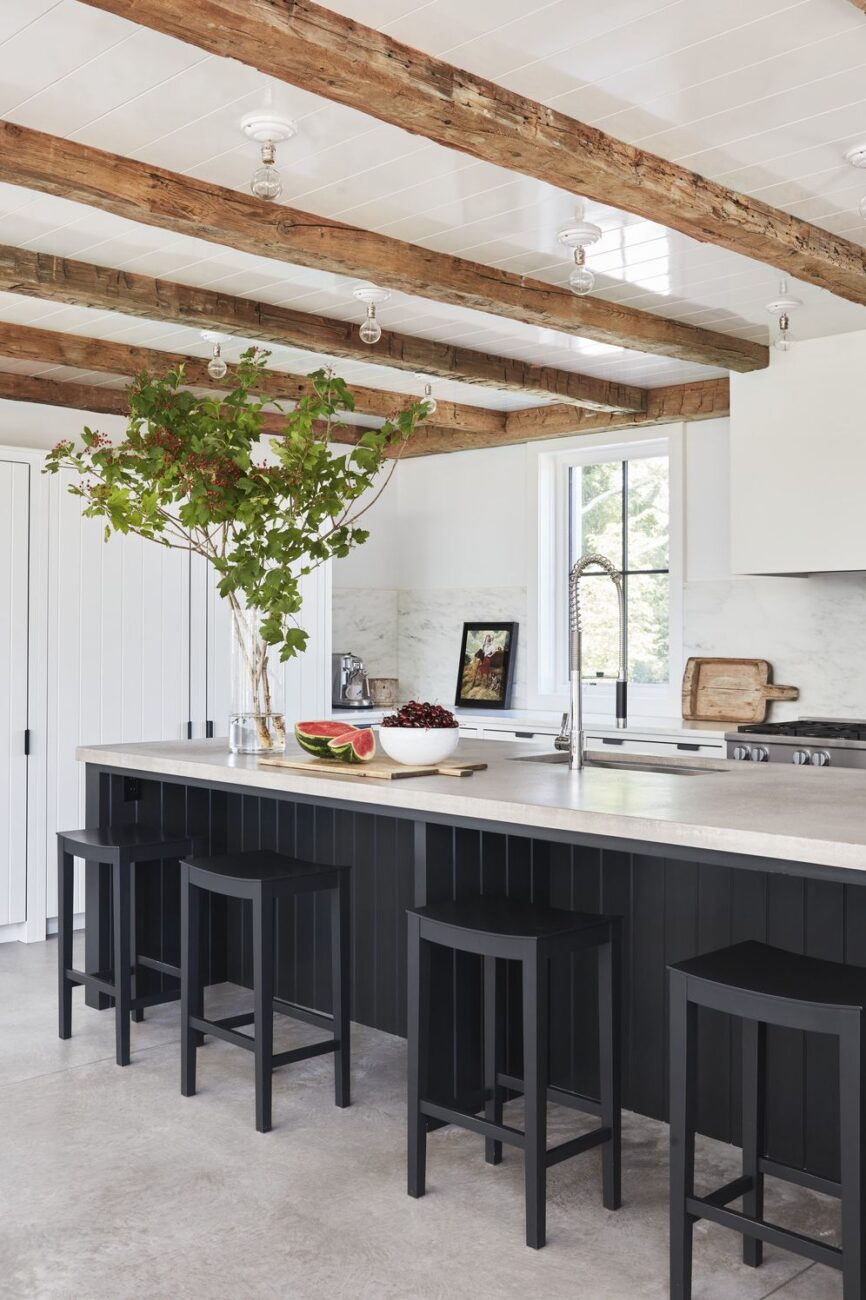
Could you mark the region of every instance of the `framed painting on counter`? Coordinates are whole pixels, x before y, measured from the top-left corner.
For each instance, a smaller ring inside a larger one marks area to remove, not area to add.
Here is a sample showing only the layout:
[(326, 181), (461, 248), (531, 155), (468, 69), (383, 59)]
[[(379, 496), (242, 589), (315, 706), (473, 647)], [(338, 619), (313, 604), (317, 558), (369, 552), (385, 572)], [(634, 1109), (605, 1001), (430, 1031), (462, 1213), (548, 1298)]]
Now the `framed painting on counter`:
[(457, 683), (455, 705), (460, 708), (505, 709), (510, 707), (516, 651), (518, 624), (514, 622), (486, 622), (464, 622)]

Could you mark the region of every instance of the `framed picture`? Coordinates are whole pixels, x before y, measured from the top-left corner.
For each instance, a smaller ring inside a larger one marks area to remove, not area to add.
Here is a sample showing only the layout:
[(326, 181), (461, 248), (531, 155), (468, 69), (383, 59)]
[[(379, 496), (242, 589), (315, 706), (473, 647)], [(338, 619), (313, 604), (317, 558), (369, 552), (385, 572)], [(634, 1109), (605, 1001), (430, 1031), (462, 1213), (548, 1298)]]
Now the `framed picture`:
[(510, 704), (515, 660), (518, 625), (514, 622), (479, 622), (464, 624), (456, 693), (456, 708), (507, 709)]

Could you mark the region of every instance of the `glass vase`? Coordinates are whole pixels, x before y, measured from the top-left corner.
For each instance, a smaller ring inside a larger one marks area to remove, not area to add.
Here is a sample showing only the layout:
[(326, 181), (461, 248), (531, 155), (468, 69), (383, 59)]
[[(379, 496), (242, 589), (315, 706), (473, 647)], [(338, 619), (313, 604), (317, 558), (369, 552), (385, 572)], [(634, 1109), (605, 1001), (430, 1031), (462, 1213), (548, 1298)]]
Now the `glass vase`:
[(246, 607), (233, 595), (228, 598), (231, 612), (231, 712), (229, 722), (230, 752), (248, 754), (273, 754), (284, 752), (286, 738), (283, 695), (284, 674), (278, 650), (264, 641), (261, 635), (262, 611)]

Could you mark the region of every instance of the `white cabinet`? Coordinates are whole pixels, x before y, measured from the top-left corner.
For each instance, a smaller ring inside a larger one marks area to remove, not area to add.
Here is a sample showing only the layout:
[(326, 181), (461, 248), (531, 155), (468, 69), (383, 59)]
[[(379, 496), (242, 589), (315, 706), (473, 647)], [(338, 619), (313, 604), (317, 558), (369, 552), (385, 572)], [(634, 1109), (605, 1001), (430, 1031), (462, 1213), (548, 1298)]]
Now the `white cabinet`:
[(0, 927), (22, 923), (26, 916), (28, 769), (26, 746), (28, 723), (28, 672), (30, 464), (0, 460), (0, 600), (0, 777)]
[(861, 378), (866, 350), (866, 335), (863, 331), (828, 338), (798, 341), (790, 353), (772, 352), (770, 369), (731, 377), (731, 557), (734, 574), (794, 574), (866, 570), (866, 533), (862, 526), (862, 486), (866, 473), (866, 440), (863, 436)]

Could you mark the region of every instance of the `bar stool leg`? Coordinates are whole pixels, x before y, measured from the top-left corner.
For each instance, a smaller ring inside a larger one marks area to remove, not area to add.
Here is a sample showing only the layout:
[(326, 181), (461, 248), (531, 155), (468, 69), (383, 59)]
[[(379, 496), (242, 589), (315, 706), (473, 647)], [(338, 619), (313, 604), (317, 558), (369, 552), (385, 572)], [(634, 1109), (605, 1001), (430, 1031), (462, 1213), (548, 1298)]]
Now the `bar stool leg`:
[(130, 880), (129, 863), (122, 861), (118, 853), (113, 864), (114, 928), (114, 971), (116, 1038), (116, 1064), (123, 1066), (128, 1065), (130, 1060), (131, 971), (130, 934)]
[(522, 961), (523, 985), (524, 1095), (525, 1117), (525, 1149), (526, 1242), (528, 1246), (538, 1249), (544, 1246), (546, 1238), (546, 1138), (548, 1003), (548, 960), (534, 953)]
[[(762, 1219), (764, 1214), (764, 1176), (759, 1166), (765, 1147), (765, 1052), (766, 1028), (762, 1023), (752, 1020), (744, 1020), (742, 1026), (742, 1173), (753, 1179), (753, 1190), (743, 1195), (743, 1213), (753, 1219)], [(763, 1258), (763, 1242), (753, 1237), (743, 1236), (743, 1259), (746, 1264), (755, 1267), (761, 1266)]]
[[(137, 892), (137, 876), (135, 863), (131, 863), (129, 867), (130, 879), (130, 923), (131, 945), (131, 964), (132, 968), (131, 985), (133, 999), (140, 994), (137, 963), (138, 949)], [(132, 1013), (132, 1021), (140, 1024), (144, 1019), (144, 1008), (133, 1008)]]
[(350, 905), (348, 880), (342, 872), (338, 887), (331, 891), (330, 920), (331, 924), (332, 982), (332, 1007), (334, 1022), (334, 1034), (339, 1044), (335, 1057), (335, 1104), (342, 1108), (350, 1106), (351, 1012), (350, 979)]
[(428, 1059), (430, 1026), (430, 945), (422, 941), (420, 935), (420, 919), (410, 914), (408, 929), (407, 969), (408, 977), (407, 1019), (408, 1023), (408, 1093), (407, 1100), (408, 1122), (408, 1194), (413, 1197), (423, 1197), (426, 1189), (426, 1162), (427, 1120), (420, 1110), (421, 1099), (429, 1085)]
[(270, 1132), (272, 1125), (273, 1037), (274, 956), (274, 900), (264, 889), (253, 901), (253, 951), (255, 1062), (256, 1128), (260, 1133)]
[(866, 1226), (862, 1217), (866, 1206), (866, 1163), (863, 1149), (866, 1138), (866, 1117), (864, 1113), (864, 1089), (866, 1085), (863, 1027), (859, 1016), (847, 1018), (840, 1034), (840, 1126), (842, 1135), (841, 1154), (842, 1260), (843, 1300), (863, 1300), (866, 1295), (866, 1277), (863, 1272), (866, 1261)]
[(71, 1035), (72, 985), (65, 972), (73, 966), (73, 950), (72, 946), (73, 918), (74, 856), (66, 851), (62, 840), (58, 840), (58, 957), (59, 1037), (67, 1040)]
[[(502, 1025), (503, 1015), (502, 962), (495, 957), (485, 956), (483, 962), (485, 1119), (490, 1122), (501, 1124), (503, 1120), (503, 1090), (497, 1081), (502, 1068)], [(502, 1159), (502, 1142), (491, 1138), (485, 1138), (485, 1157), (487, 1164), (498, 1165)]]
[(670, 1300), (691, 1300), (692, 1286), (692, 1253), (694, 1218), (686, 1212), (686, 1198), (694, 1192), (694, 1147), (695, 1125), (696, 1061), (695, 1042), (696, 1006), (688, 1001), (686, 980), (673, 971), (670, 978), (670, 1144), (671, 1154), (670, 1185)]
[(183, 1096), (194, 1096), (196, 1091), (196, 1050), (203, 1036), (190, 1027), (190, 1016), (203, 1017), (203, 996), (200, 953), (200, 927), (201, 905), (200, 891), (190, 884), (188, 867), (183, 866), (181, 871), (181, 1091)]
[(601, 1124), (611, 1130), (611, 1139), (602, 1147), (603, 1181), (603, 1204), (607, 1210), (617, 1210), (621, 1204), (621, 1055), (620, 998), (621, 927), (617, 921), (610, 924), (610, 940), (599, 947), (599, 1040)]

